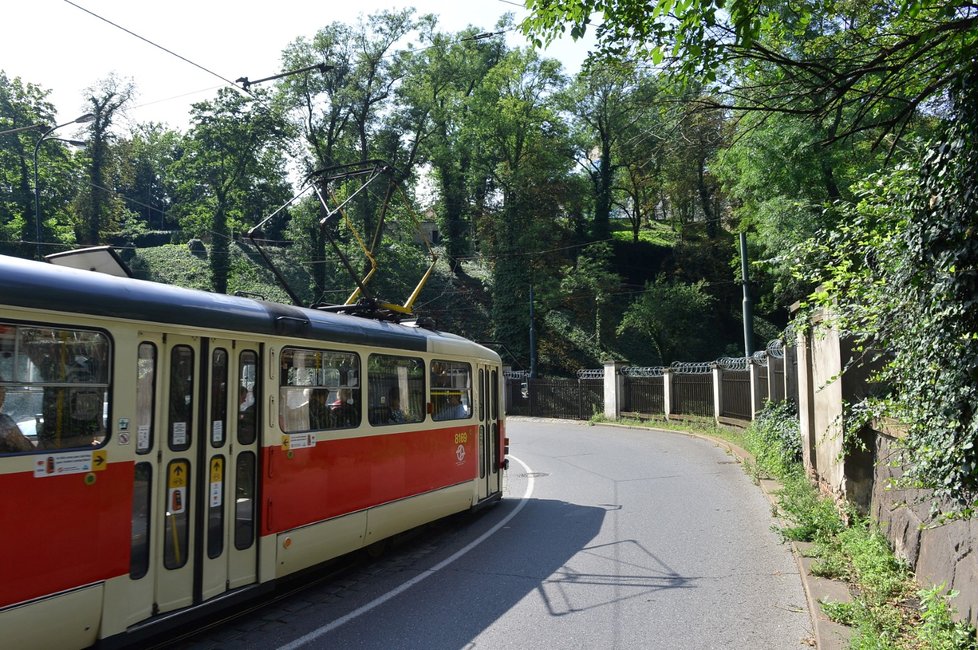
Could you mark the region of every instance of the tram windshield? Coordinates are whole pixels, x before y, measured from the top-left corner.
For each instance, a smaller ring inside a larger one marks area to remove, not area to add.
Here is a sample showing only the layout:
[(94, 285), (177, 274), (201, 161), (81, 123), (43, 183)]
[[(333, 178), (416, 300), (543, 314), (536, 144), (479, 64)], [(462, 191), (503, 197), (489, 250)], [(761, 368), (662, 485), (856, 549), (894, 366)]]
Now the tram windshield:
[(0, 454), (56, 449), (83, 448), (101, 444), (106, 438), (109, 404), (110, 344), (105, 334), (96, 331), (0, 323), (0, 448)]

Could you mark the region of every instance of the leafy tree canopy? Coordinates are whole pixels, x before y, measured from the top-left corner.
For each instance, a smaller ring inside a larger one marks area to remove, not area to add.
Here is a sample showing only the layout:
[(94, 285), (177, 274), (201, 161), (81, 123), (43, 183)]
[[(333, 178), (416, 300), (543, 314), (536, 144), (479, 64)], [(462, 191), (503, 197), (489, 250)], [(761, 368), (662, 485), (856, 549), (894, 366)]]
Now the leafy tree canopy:
[(528, 0), (531, 14), (521, 26), (538, 46), (549, 42), (569, 28), (572, 36), (580, 38), (599, 16), (596, 32), (600, 50), (605, 56), (650, 58), (655, 64), (666, 64), (686, 80), (722, 81), (732, 100), (728, 106), (824, 117), (850, 105), (858, 108), (835, 137), (848, 136), (871, 128), (901, 135), (919, 110), (941, 102), (951, 83), (966, 69), (978, 43), (978, 8), (973, 3), (932, 0), (879, 0), (867, 3), (845, 3), (828, 0), (798, 2), (738, 0), (655, 0)]

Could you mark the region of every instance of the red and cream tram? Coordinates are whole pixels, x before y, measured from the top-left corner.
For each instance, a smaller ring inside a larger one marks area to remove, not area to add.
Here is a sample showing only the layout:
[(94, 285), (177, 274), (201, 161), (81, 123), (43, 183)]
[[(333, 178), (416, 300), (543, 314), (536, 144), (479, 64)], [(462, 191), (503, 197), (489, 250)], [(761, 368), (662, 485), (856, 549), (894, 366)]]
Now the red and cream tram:
[(500, 402), (501, 370), (497, 353), (463, 338), (418, 327), (210, 293), (0, 256), (0, 630), (5, 648), (83, 648), (109, 639), (109, 644), (133, 642), (167, 622), (235, 603), (271, 588), (278, 579), (445, 516), (500, 499), (502, 485), (504, 425)]

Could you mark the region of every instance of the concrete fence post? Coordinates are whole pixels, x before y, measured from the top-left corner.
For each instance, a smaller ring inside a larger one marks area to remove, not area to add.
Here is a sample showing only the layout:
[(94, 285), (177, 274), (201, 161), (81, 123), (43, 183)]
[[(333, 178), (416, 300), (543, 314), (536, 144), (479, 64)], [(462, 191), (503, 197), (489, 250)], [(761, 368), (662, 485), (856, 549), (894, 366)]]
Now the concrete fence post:
[(750, 382), (750, 389), (751, 421), (755, 420), (758, 412), (760, 411), (761, 405), (760, 373), (758, 364), (751, 357), (748, 361), (748, 366)]
[(663, 370), (663, 397), (664, 415), (666, 420), (669, 420), (672, 409), (672, 381), (673, 371), (670, 367)]
[(621, 373), (621, 369), (626, 365), (625, 362), (612, 360), (604, 361), (604, 418), (611, 420), (617, 420), (620, 416), (624, 395), (624, 377)]
[(712, 366), (713, 390), (714, 402), (714, 419), (716, 423), (719, 423), (722, 411), (722, 370), (718, 364), (714, 363)]

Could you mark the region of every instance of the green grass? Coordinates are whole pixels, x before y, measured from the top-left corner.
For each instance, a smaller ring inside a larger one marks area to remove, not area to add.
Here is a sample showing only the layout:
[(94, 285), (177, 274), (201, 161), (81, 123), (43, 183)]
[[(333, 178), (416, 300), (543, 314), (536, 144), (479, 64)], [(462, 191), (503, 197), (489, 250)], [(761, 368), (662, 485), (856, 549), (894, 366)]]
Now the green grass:
[[(669, 247), (674, 246), (678, 238), (674, 228), (670, 225), (658, 222), (644, 225), (639, 232), (639, 241), (659, 246)], [(617, 241), (628, 242), (633, 242), (633, 235), (630, 222), (626, 220), (612, 220), (610, 225), (612, 237)]]
[[(742, 447), (744, 443), (744, 435), (742, 431), (736, 428), (719, 425), (711, 418), (692, 416), (685, 416), (681, 419), (666, 420), (663, 416), (652, 416), (648, 417), (627, 417), (619, 418), (616, 422), (620, 424), (688, 433), (693, 433), (725, 440)], [(597, 412), (590, 420), (592, 424), (612, 422)]]

